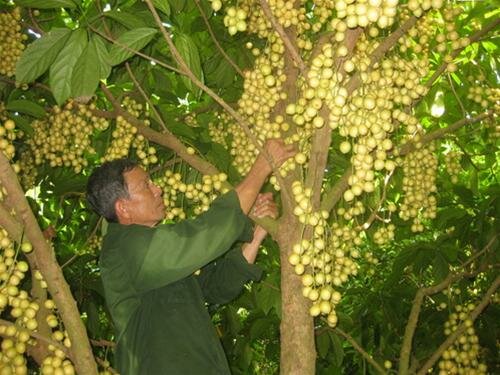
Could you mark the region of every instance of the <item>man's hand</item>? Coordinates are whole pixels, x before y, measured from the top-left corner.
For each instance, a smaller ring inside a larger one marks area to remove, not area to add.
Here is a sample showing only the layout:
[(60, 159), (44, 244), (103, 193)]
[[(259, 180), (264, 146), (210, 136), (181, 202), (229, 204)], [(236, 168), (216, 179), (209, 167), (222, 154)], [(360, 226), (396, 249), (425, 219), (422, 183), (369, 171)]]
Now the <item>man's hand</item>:
[[(267, 193), (259, 194), (254, 205), (251, 210), (251, 215), (257, 218), (261, 218), (268, 217), (275, 219), (278, 217), (278, 209), (276, 204), (273, 199), (272, 193)], [(259, 241), (259, 245), (267, 235), (267, 231), (260, 225), (256, 225), (254, 232), (254, 241)]]
[(269, 193), (262, 193), (258, 195), (256, 201), (253, 206), (250, 213), (253, 216), (257, 218), (270, 217), (276, 219), (278, 215), (278, 211), (277, 206), (273, 199), (272, 193), (268, 192)]
[(272, 167), (268, 160), (269, 157), (272, 161), (274, 167), (278, 167), (288, 159), (295, 155), (296, 151), (294, 145), (285, 145), (284, 141), (280, 139), (271, 139), (266, 142), (264, 147), (266, 155), (262, 152), (258, 157), (247, 175), (244, 179), (235, 189), (239, 199), (241, 208), (244, 213), (248, 214), (251, 207), (253, 206), (259, 192), (267, 177), (272, 171)]
[[(270, 217), (274, 219), (278, 218), (278, 209), (276, 204), (273, 199), (272, 193), (263, 193), (258, 195), (256, 200), (250, 212), (251, 215), (258, 218)], [(267, 235), (267, 231), (259, 225), (256, 225), (253, 238), (251, 242), (247, 243), (242, 246), (242, 253), (249, 263), (254, 263), (261, 243)]]
[[(264, 146), (264, 149), (272, 160), (272, 164), (276, 167), (280, 167), (285, 161), (294, 156), (298, 152), (294, 144), (286, 145), (282, 139), (269, 139)], [(269, 173), (272, 171), (272, 166), (269, 162), (268, 158), (262, 153), (258, 156), (264, 161)]]

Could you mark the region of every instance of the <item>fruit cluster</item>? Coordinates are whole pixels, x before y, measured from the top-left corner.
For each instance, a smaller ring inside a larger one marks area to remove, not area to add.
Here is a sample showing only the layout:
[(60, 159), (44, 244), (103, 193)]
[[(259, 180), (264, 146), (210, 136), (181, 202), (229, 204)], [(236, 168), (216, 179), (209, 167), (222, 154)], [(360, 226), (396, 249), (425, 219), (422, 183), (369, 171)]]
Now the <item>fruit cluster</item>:
[(227, 179), (227, 175), (223, 173), (212, 175), (203, 175), (200, 182), (188, 183), (183, 182), (182, 174), (169, 169), (164, 172), (163, 176), (154, 181), (163, 191), (163, 197), (166, 213), (166, 219), (171, 220), (186, 218), (185, 208), (188, 203), (192, 209), (194, 214), (198, 215), (207, 210), (212, 202), (220, 193), (225, 191), (223, 184)]
[(75, 173), (80, 173), (88, 164), (87, 156), (96, 153), (92, 145), (92, 137), (95, 131), (103, 131), (107, 129), (109, 125), (109, 120), (94, 115), (95, 104), (86, 105), (70, 101), (62, 107), (54, 106), (51, 112), (47, 118), (33, 121), (31, 125), (34, 132), (33, 136), (27, 141), (34, 159), (34, 164), (39, 165), (46, 162), (52, 167), (65, 167), (72, 168)]
[[(137, 128), (121, 115), (116, 118), (116, 125), (112, 132), (112, 139), (111, 143), (107, 149), (105, 155), (101, 160), (101, 162), (127, 157), (130, 153), (131, 148), (135, 148), (135, 153), (141, 164), (145, 166), (158, 163), (158, 159), (156, 155), (156, 149), (148, 144), (148, 142), (143, 135), (137, 133)], [(132, 116), (137, 119), (141, 119), (145, 126), (149, 126), (148, 113), (144, 109), (143, 105), (128, 97), (125, 97), (122, 102), (122, 107)]]
[(481, 350), (478, 337), (475, 332), (473, 322), (470, 318), (470, 314), (476, 307), (474, 304), (470, 303), (466, 305), (459, 305), (455, 306), (455, 311), (450, 315), (448, 320), (445, 324), (444, 334), (448, 336), (455, 331), (462, 323), (466, 328), (465, 332), (454, 342), (454, 344), (444, 351), (438, 363), (439, 375), (456, 374), (487, 374), (487, 366), (480, 362), (479, 356)]
[(24, 43), (28, 35), (22, 34), (20, 22), (21, 18), (21, 12), (20, 8), (15, 8), (10, 12), (0, 12), (0, 75), (4, 75), (10, 77), (15, 75), (15, 67), (17, 62), (25, 47)]
[(458, 181), (459, 174), (462, 169), (461, 164), (460, 166), (462, 155), (462, 153), (458, 151), (449, 151), (449, 152), (445, 154), (444, 159), (445, 157), (445, 164), (447, 173), (450, 175), (451, 182), (456, 184)]

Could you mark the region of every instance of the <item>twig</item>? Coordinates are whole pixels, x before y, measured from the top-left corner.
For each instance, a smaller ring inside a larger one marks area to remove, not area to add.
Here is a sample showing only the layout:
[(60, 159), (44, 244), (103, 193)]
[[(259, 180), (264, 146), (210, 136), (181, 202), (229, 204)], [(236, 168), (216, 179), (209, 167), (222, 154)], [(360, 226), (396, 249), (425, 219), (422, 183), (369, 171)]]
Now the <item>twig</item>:
[(475, 260), (481, 256), (488, 251), (489, 251), (491, 246), (494, 242), (498, 236), (498, 234), (494, 234), (488, 242), (484, 247), (484, 248), (469, 258), (462, 266), (464, 268), (468, 266), (470, 264)]
[(219, 51), (226, 60), (235, 70), (241, 77), (244, 77), (244, 75), (240, 68), (238, 67), (226, 53), (219, 43), (211, 27), (206, 15), (203, 10), (199, 2), (199, 0), (195, 0), (195, 2), (205, 23), (207, 27), (207, 29), (214, 43)]
[[(105, 31), (109, 37), (112, 37), (112, 34), (107, 24), (104, 20), (104, 18), (103, 16), (101, 21), (103, 25)], [(102, 14), (103, 10), (102, 11), (102, 6), (100, 0), (96, 0), (96, 6), (100, 13)]]
[[(446, 349), (452, 345), (466, 330), (467, 326), (464, 322), (457, 327), (456, 331), (449, 335), (446, 339), (433, 354), (418, 371), (416, 375), (423, 375), (427, 374), (429, 369), (436, 363)], [(492, 296), (500, 286), (500, 276), (497, 277), (488, 289), (481, 301), (475, 309), (470, 314), (469, 318), (473, 323), (481, 313), (488, 305)]]
[(481, 267), (481, 268), (473, 272), (450, 273), (442, 282), (431, 287), (423, 287), (418, 290), (415, 296), (405, 330), (403, 341), (400, 353), (399, 370), (398, 374), (403, 375), (407, 374), (408, 367), (414, 333), (417, 325), (422, 304), (425, 297), (431, 295), (441, 292), (443, 290), (453, 283), (465, 277), (470, 277), (485, 271), (485, 267)]
[(112, 43), (117, 45), (126, 50), (146, 59), (155, 63), (160, 66), (173, 71), (179, 74), (184, 74), (178, 69), (159, 60), (127, 46), (110, 37), (93, 27), (89, 25), (89, 29), (107, 40)]
[(447, 74), (447, 77), (449, 81), (450, 85), (451, 88), (454, 95), (460, 106), (464, 117), (467, 117), (467, 113), (459, 96), (458, 96), (456, 91), (452, 80), (450, 74)]
[(125, 64), (127, 71), (135, 85), (143, 97), (149, 105), (154, 114), (155, 115), (157, 120), (164, 130), (167, 130), (167, 127), (161, 116), (158, 111), (157, 111), (155, 106), (151, 101), (149, 97), (145, 92), (141, 85), (136, 78), (136, 77), (130, 67), (130, 66), (128, 62), (125, 63)]
[(387, 188), (390, 180), (393, 176), (394, 170), (387, 174), (384, 181), (384, 183), (383, 192), (379, 202), (378, 207), (374, 210), (372, 212), (370, 216), (366, 221), (366, 222), (356, 228), (360, 230), (364, 229), (365, 230), (369, 228), (374, 220), (378, 217), (380, 219), (377, 214), (378, 212), (381, 208), (385, 200), (387, 192)]
[[(38, 340), (42, 341), (48, 345), (52, 345), (64, 352), (68, 358), (72, 359), (71, 354), (67, 347), (66, 347), (62, 344), (59, 342), (49, 338), (43, 335), (36, 331), (27, 330), (30, 336)], [(12, 322), (2, 319), (0, 319), (0, 325), (5, 326), (16, 326), (16, 324)]]
[(113, 374), (119, 374), (114, 368), (110, 367), (108, 362), (98, 357), (96, 357), (96, 361), (106, 370), (112, 373)]
[(117, 345), (112, 341), (101, 339), (97, 340), (93, 339), (90, 339), (90, 343), (94, 346), (101, 347), (109, 347), (113, 348)]
[[(93, 236), (94, 236), (98, 229), (101, 224), (103, 218), (101, 217), (100, 217), (97, 222), (94, 228), (91, 233), (87, 238), (82, 247), (85, 247), (90, 241)], [(63, 269), (73, 262), (76, 259), (81, 255), (77, 253), (74, 254), (74, 255), (63, 264), (61, 265), (61, 269)]]
[(162, 22), (151, 0), (143, 0), (145, 1), (157, 24), (160, 29), (165, 40), (168, 45), (173, 56), (179, 66), (183, 74), (187, 75), (190, 80), (199, 88), (206, 93), (227, 111), (238, 123), (242, 128), (244, 132), (257, 149), (267, 160), (280, 186), (284, 200), (291, 202), (294, 202), (291, 194), (279, 172), (279, 170), (267, 151), (261, 146), (256, 137), (250, 130), (250, 128), (245, 120), (219, 96), (212, 90), (198, 79), (189, 68), (185, 61), (176, 48), (169, 33)]
[(343, 337), (352, 345), (354, 349), (360, 353), (380, 374), (385, 374), (386, 372), (373, 358), (370, 354), (365, 351), (356, 341), (356, 340), (347, 333), (340, 329), (341, 328), (335, 327), (337, 328), (329, 328), (332, 330), (337, 334), (338, 334)]
[(211, 175), (219, 173), (215, 166), (195, 155), (190, 155), (183, 144), (174, 134), (167, 130), (162, 133), (160, 133), (144, 125), (142, 121), (134, 117), (128, 112), (124, 110), (108, 88), (101, 82), (101, 89), (106, 97), (111, 103), (116, 114), (122, 116), (137, 128), (138, 132), (151, 141), (158, 144), (171, 149), (190, 165), (202, 173)]
[(260, 0), (260, 3), (265, 16), (270, 22), (275, 30), (278, 34), (282, 40), (292, 59), (303, 74), (305, 73), (306, 67), (303, 61), (294, 45), (280, 23), (276, 19), (273, 15), (267, 0)]
[[(419, 144), (426, 144), (430, 142), (444, 137), (446, 134), (454, 132), (466, 125), (472, 124), (481, 121), (486, 118), (493, 116), (495, 113), (494, 109), (488, 111), (474, 117), (466, 118), (462, 119), (447, 127), (436, 130), (425, 135), (418, 141)], [(417, 142), (409, 142), (399, 148), (399, 155), (403, 156), (414, 150)]]
[(348, 167), (344, 173), (341, 177), (329, 191), (325, 195), (321, 203), (321, 209), (329, 212), (341, 198), (343, 193), (349, 186), (348, 181), (349, 178), (352, 174), (352, 168)]
[[(397, 29), (387, 37), (384, 40), (372, 53), (370, 57), (370, 61), (369, 68), (373, 67), (385, 54), (388, 51), (396, 44), (401, 36), (402, 36), (410, 29), (414, 26), (418, 19), (414, 16), (412, 16), (407, 20)], [(361, 76), (359, 72), (356, 72), (350, 79), (345, 86), (345, 87), (349, 94), (350, 94), (360, 86), (361, 82)]]
[(31, 8), (28, 8), (28, 12), (30, 19), (32, 23), (31, 25), (26, 25), (28, 26), (38, 34), (42, 35), (46, 33), (45, 32), (39, 25), (37, 21), (34, 16)]
[(459, 147), (462, 152), (467, 158), (469, 162), (477, 172), (478, 171), (489, 169), (487, 168), (479, 168), (472, 159), (471, 155), (467, 151), (461, 144), (458, 140), (458, 137), (455, 136), (453, 142)]
[[(51, 93), (52, 93), (51, 89), (47, 86), (43, 84), (38, 82), (34, 82), (33, 84), (32, 82), (32, 86), (40, 88)], [(16, 84), (15, 80), (7, 78), (8, 77), (2, 76), (0, 74), (0, 81), (2, 81), (11, 85), (16, 86)]]
[[(480, 40), (482, 36), (483, 36), (491, 31), (496, 29), (500, 22), (500, 18), (496, 18), (496, 19), (472, 35), (470, 39), (471, 44)], [(446, 70), (448, 63), (444, 61), (433, 74), (426, 83), (426, 87), (430, 88), (441, 74)], [(459, 55), (465, 47), (452, 51), (451, 55), (452, 59)]]

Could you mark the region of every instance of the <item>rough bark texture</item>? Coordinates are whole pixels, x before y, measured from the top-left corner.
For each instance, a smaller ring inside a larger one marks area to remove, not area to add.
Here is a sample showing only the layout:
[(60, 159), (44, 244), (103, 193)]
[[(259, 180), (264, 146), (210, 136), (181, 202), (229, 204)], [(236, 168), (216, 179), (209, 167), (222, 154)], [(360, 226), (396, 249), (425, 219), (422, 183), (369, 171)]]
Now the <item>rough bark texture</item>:
[(280, 247), (281, 269), (282, 311), (282, 316), (280, 328), (281, 336), (281, 342), (280, 373), (284, 375), (315, 375), (316, 348), (315, 348), (313, 318), (309, 314), (309, 304), (302, 294), (302, 286), (301, 279), (297, 276), (289, 263), (288, 258), (292, 251), (293, 244), (300, 239), (300, 233), (299, 224), (291, 213), (281, 219), (279, 231), (276, 238)]
[(24, 234), (33, 246), (33, 253), (36, 260), (36, 264), (47, 282), (48, 289), (58, 308), (72, 343), (71, 356), (78, 374), (97, 375), (97, 368), (87, 335), (85, 327), (82, 323), (78, 309), (69, 287), (58, 264), (53, 250), (44, 237), (35, 217), (25, 197), (16, 175), (4, 155), (0, 152), (0, 180), (7, 191), (9, 198), (14, 205), (17, 217), (24, 229)]

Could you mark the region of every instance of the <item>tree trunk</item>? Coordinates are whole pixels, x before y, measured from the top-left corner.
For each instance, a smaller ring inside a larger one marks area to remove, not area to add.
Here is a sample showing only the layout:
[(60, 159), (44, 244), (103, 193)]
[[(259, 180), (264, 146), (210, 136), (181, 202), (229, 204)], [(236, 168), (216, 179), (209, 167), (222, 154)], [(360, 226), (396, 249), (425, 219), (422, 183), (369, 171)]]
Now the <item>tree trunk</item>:
[(315, 348), (313, 318), (309, 314), (310, 303), (302, 295), (302, 285), (300, 277), (296, 275), (293, 268), (287, 260), (291, 253), (293, 244), (299, 241), (301, 232), (299, 222), (289, 213), (280, 220), (280, 226), (276, 239), (280, 247), (281, 269), (282, 311), (282, 316), (280, 329), (281, 337), (280, 373), (284, 375), (315, 375), (316, 352)]

